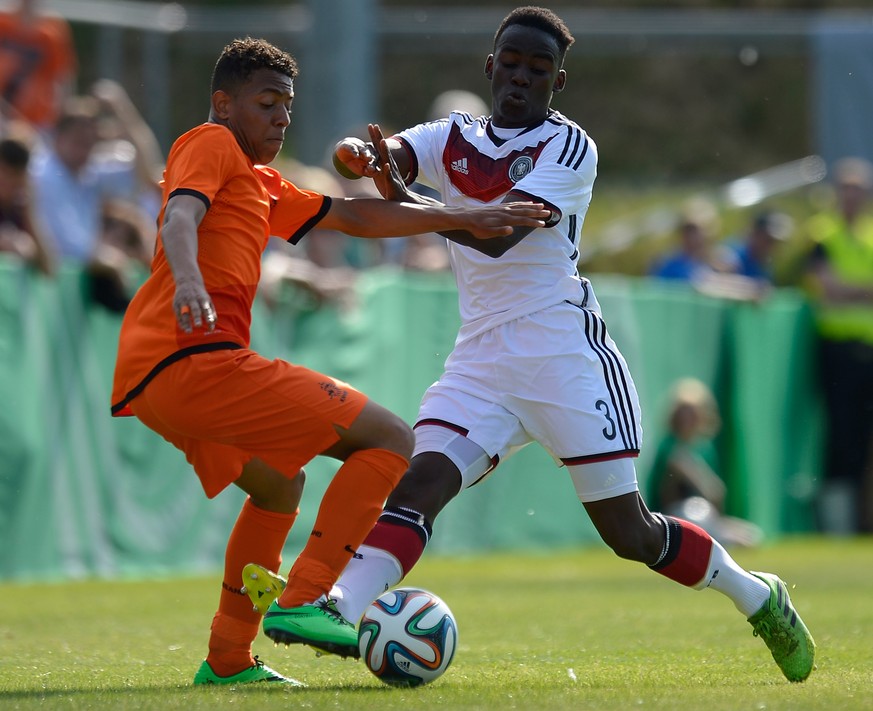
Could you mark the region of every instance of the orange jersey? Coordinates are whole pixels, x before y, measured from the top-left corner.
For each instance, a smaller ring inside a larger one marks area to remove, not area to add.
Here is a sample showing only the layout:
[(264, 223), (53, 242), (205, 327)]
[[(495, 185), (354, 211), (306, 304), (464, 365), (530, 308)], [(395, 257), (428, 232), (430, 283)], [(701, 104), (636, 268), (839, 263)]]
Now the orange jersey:
[[(56, 121), (62, 96), (61, 88), (73, 79), (77, 68), (77, 64), (69, 27), (66, 21), (59, 17), (41, 16), (26, 25), (15, 13), (0, 13), (0, 95), (5, 105), (13, 109), (12, 117), (21, 118), (37, 126), (49, 127)], [(4, 107), (3, 113), (8, 113)]]
[(251, 308), (259, 281), (262, 255), (271, 235), (296, 243), (330, 209), (330, 197), (299, 189), (272, 168), (252, 164), (228, 128), (207, 122), (182, 135), (170, 150), (162, 182), (163, 204), (158, 220), (161, 225), (168, 200), (179, 193), (198, 197), (208, 208), (198, 228), (198, 264), (218, 318), (213, 332), (197, 329), (189, 335), (178, 326), (173, 307), (175, 284), (159, 232), (151, 273), (128, 306), (121, 328), (112, 397), (112, 415), (131, 415), (129, 403), (162, 368), (190, 354), (225, 349), (249, 347)]

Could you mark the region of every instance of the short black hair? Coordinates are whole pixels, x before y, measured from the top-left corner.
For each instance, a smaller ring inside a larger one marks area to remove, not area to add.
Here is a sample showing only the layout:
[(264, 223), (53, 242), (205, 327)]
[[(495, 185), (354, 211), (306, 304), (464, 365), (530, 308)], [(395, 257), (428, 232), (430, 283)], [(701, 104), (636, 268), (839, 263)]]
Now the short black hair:
[(560, 52), (560, 59), (562, 63), (570, 46), (574, 43), (575, 39), (563, 21), (552, 11), (546, 8), (535, 6), (525, 6), (516, 8), (505, 17), (499, 26), (494, 37), (494, 48), (496, 48), (499, 38), (508, 27), (515, 25), (530, 27), (543, 31), (553, 37), (558, 45)]
[(0, 140), (0, 163), (16, 171), (23, 171), (27, 168), (30, 158), (30, 149), (25, 141), (15, 137), (5, 137)]
[(265, 40), (248, 37), (234, 40), (223, 48), (214, 68), (211, 83), (211, 93), (221, 90), (233, 95), (250, 77), (258, 69), (268, 69), (284, 75), (292, 79), (297, 76), (298, 68), (294, 57)]

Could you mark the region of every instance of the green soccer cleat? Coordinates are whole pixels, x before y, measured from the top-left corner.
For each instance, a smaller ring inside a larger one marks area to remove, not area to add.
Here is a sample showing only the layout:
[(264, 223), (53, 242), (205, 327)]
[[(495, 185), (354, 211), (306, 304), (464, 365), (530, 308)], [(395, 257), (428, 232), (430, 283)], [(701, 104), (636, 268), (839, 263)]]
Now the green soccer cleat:
[(242, 569), (242, 592), (246, 593), (252, 601), (254, 610), (263, 616), (269, 607), (278, 597), (287, 585), (286, 579), (262, 566), (251, 562)]
[(283, 676), (267, 666), (255, 656), (254, 665), (238, 673), (225, 677), (218, 676), (212, 669), (208, 662), (204, 660), (194, 677), (193, 685), (225, 685), (244, 684), (260, 682), (268, 682), (302, 688), (306, 685), (297, 680)]
[(263, 628), (266, 636), (278, 644), (303, 644), (313, 647), (318, 651), (346, 657), (360, 658), (356, 627), (349, 622), (337, 611), (333, 602), (323, 597), (314, 603), (292, 608), (282, 608), (275, 600), (269, 607), (264, 617)]
[(764, 582), (770, 587), (770, 597), (760, 610), (748, 619), (754, 630), (753, 634), (762, 638), (771, 652), (774, 659), (787, 679), (792, 682), (802, 682), (808, 677), (814, 667), (815, 643), (806, 626), (792, 605), (785, 583), (775, 575), (761, 572), (750, 573)]

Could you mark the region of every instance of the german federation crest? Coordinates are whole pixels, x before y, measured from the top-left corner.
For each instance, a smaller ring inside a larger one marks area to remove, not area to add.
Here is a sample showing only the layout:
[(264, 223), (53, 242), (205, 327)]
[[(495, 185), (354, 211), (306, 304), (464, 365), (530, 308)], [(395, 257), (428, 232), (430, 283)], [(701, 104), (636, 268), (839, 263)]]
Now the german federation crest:
[(533, 168), (533, 160), (528, 156), (521, 156), (514, 160), (509, 169), (509, 177), (513, 183), (517, 183), (527, 175)]

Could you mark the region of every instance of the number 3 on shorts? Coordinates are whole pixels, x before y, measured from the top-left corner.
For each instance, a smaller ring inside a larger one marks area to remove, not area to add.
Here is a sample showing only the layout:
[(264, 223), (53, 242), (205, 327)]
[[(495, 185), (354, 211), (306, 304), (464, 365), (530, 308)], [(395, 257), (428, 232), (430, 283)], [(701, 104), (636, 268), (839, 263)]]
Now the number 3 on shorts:
[(595, 406), (597, 410), (603, 412), (604, 416), (608, 423), (608, 426), (603, 428), (602, 432), (605, 438), (610, 441), (616, 438), (616, 425), (612, 418), (609, 409), (609, 405), (602, 399), (596, 401)]

